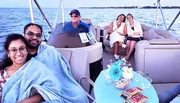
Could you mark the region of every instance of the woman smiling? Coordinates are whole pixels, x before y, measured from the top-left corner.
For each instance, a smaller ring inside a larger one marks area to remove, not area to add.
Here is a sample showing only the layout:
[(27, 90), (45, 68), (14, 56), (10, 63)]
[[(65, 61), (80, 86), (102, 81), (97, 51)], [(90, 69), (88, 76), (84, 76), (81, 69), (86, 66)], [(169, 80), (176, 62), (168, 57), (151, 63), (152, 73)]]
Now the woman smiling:
[(7, 36), (7, 38), (4, 45), (4, 49), (6, 50), (7, 56), (0, 67), (0, 90), (1, 102), (4, 103), (39, 103), (43, 101), (58, 101), (58, 102), (62, 101), (60, 95), (60, 90), (56, 89), (61, 85), (57, 82), (57, 79), (51, 73), (47, 67), (38, 61), (28, 56), (28, 52), (26, 48), (27, 43), (25, 39), (22, 35), (18, 34), (12, 34)]

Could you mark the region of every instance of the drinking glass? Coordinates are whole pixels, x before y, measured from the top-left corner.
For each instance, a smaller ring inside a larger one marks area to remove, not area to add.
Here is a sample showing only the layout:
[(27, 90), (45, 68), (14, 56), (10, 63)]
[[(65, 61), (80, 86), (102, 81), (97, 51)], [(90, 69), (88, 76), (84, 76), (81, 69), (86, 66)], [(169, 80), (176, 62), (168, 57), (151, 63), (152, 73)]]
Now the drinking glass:
[(142, 88), (143, 79), (143, 75), (144, 73), (140, 71), (135, 71), (136, 73), (137, 74), (133, 76), (133, 81), (134, 81), (136, 86), (140, 88)]
[(144, 73), (140, 71), (134, 71), (138, 74), (134, 77), (135, 82), (140, 82), (144, 79), (143, 78)]
[(145, 74), (144, 72), (140, 71), (134, 71), (138, 74), (134, 77), (134, 80), (137, 84), (137, 86), (144, 90), (145, 89), (147, 89), (151, 87), (152, 80), (149, 76), (148, 78), (148, 73)]
[(108, 68), (103, 74), (105, 78), (107, 84), (112, 84), (113, 82), (110, 78), (108, 74)]
[(141, 84), (141, 86), (143, 90), (147, 89), (151, 87), (152, 79), (149, 77), (145, 75), (144, 78), (147, 80), (144, 80)]

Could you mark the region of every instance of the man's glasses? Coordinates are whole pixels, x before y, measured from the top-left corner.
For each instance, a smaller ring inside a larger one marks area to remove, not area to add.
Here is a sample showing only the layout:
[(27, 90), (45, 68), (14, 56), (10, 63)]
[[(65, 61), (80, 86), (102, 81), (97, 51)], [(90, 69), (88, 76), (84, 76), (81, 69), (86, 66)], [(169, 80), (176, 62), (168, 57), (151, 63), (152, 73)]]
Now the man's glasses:
[(71, 18), (77, 18), (78, 16), (79, 15), (72, 16), (71, 14)]
[(21, 53), (25, 51), (26, 49), (26, 47), (20, 47), (18, 50), (17, 48), (13, 48), (9, 49), (9, 53), (14, 54), (16, 54), (19, 49), (19, 52), (21, 52)]
[(30, 38), (33, 38), (35, 35), (39, 40), (42, 36), (42, 34), (40, 33), (36, 33), (29, 31), (26, 33)]

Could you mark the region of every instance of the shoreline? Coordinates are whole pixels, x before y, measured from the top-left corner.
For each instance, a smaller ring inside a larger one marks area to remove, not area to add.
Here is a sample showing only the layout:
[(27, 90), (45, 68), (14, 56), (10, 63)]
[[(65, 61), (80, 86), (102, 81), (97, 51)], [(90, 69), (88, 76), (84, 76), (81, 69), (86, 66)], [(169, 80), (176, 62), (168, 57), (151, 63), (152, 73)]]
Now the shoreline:
[[(125, 6), (121, 7), (78, 7), (81, 9), (157, 9), (157, 7), (155, 6)], [(163, 6), (162, 9), (180, 9), (180, 6)], [(160, 8), (159, 6), (158, 8)]]

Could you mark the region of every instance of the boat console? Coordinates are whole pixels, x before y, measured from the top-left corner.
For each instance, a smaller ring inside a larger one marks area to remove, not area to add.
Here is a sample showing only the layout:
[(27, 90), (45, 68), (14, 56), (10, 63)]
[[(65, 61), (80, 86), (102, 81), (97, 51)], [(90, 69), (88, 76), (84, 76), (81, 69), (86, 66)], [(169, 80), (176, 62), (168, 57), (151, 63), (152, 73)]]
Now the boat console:
[[(95, 81), (97, 77), (103, 68), (102, 65), (102, 57), (103, 55), (102, 44), (101, 42), (97, 42), (94, 44), (86, 43), (82, 43), (79, 36), (72, 36), (72, 32), (70, 33), (63, 33), (61, 29), (62, 26), (63, 28), (62, 24), (58, 24), (52, 33), (47, 43), (57, 48), (57, 49), (68, 61), (70, 63), (72, 74), (77, 81), (79, 82), (79, 80), (83, 77), (88, 77)], [(89, 92), (89, 86), (90, 86), (87, 81), (81, 81), (82, 84), (81, 84), (84, 89), (88, 92)]]

